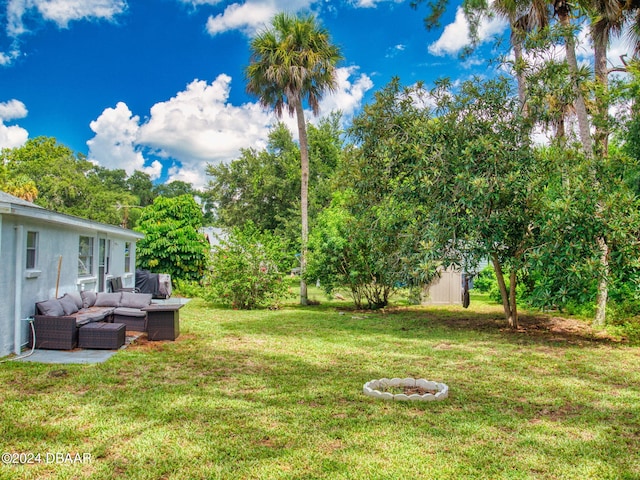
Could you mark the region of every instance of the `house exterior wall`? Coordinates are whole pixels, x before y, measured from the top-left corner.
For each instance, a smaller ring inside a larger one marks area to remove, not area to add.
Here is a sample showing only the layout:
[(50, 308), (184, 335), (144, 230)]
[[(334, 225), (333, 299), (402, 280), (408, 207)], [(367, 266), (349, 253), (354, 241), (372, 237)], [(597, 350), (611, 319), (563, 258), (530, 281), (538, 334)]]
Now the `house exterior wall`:
[[(61, 215), (41, 209), (34, 210), (35, 215), (22, 215), (11, 212), (0, 213), (0, 262), (2, 274), (0, 278), (0, 357), (5, 356), (16, 350), (16, 340), (23, 346), (28, 342), (28, 321), (20, 321), (19, 330), (16, 335), (17, 321), (34, 315), (36, 302), (52, 298), (59, 297), (70, 291), (96, 290), (106, 290), (106, 280), (113, 276), (122, 276), (125, 287), (134, 285), (135, 259), (135, 242), (142, 236), (134, 232), (98, 223)], [(93, 238), (93, 263), (91, 275), (79, 275), (78, 263), (80, 236)], [(103, 276), (104, 282), (99, 282), (98, 269), (99, 240), (104, 238), (104, 245), (110, 244), (109, 272)], [(35, 266), (27, 269), (27, 232), (37, 232)], [(125, 272), (125, 244), (130, 246), (130, 272)]]
[(13, 329), (14, 317), (14, 310), (13, 305), (15, 297), (15, 264), (10, 253), (15, 247), (13, 223), (8, 222), (0, 214), (0, 267), (1, 271), (0, 278), (0, 356), (6, 355), (12, 351), (14, 339)]

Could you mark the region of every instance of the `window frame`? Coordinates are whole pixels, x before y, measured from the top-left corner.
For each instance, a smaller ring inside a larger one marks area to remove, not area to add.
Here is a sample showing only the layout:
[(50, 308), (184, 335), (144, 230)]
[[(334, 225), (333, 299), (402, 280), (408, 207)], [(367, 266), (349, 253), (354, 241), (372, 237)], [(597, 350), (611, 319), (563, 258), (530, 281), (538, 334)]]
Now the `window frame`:
[[(36, 270), (38, 262), (39, 244), (39, 231), (29, 231), (28, 229), (26, 237), (26, 243), (25, 247), (26, 251), (26, 255), (25, 268), (28, 270)], [(33, 238), (33, 244), (29, 241)]]
[[(79, 236), (78, 257), (78, 277), (89, 277), (93, 275), (95, 251), (94, 243), (94, 237), (81, 235)], [(88, 240), (85, 244), (85, 249), (83, 249), (83, 240)], [(84, 265), (84, 270), (80, 267)]]
[(127, 241), (125, 241), (124, 246), (124, 273), (131, 273), (131, 251), (133, 242)]

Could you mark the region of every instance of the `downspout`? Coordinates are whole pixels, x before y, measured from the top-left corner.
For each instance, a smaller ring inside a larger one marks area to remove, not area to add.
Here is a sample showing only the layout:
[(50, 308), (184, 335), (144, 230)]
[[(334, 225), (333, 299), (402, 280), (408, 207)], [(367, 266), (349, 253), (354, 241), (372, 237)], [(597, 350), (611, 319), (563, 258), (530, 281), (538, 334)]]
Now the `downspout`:
[(21, 353), (22, 333), (21, 311), (22, 299), (22, 284), (24, 279), (22, 251), (21, 247), (24, 243), (23, 241), (24, 234), (22, 225), (15, 227), (16, 233), (15, 256), (15, 276), (16, 282), (15, 287), (14, 310), (14, 352), (17, 356)]

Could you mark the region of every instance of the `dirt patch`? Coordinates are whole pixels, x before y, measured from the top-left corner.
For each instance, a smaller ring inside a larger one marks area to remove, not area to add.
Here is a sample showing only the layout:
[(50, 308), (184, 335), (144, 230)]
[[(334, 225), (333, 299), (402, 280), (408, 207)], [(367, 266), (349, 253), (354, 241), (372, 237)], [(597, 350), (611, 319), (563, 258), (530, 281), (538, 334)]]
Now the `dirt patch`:
[(587, 322), (580, 320), (554, 316), (534, 315), (524, 315), (520, 317), (519, 328), (516, 330), (502, 327), (500, 331), (523, 334), (530, 336), (541, 336), (551, 342), (567, 342), (573, 344), (587, 342), (618, 342), (615, 338), (610, 336), (606, 332), (593, 329)]
[(431, 390), (420, 387), (414, 386), (388, 386), (386, 387), (378, 388), (379, 391), (391, 393), (395, 395), (398, 394), (404, 394), (408, 396), (414, 394), (422, 395), (429, 394), (435, 395), (439, 391), (435, 390)]
[[(550, 315), (538, 314), (520, 314), (519, 319), (519, 329), (513, 329), (509, 328), (504, 317), (497, 307), (495, 312), (474, 312), (469, 310), (455, 309), (436, 309), (432, 308), (424, 309), (413, 307), (386, 308), (386, 315), (411, 313), (413, 318), (435, 325), (442, 325), (452, 329), (473, 330), (487, 332), (499, 332), (503, 334), (523, 336), (530, 338), (538, 338), (547, 342), (565, 342), (573, 344), (580, 344), (586, 342), (618, 343), (621, 341), (604, 332), (593, 329), (587, 321)], [(437, 349), (448, 349), (447, 342), (443, 342), (433, 347)], [(403, 326), (401, 330), (409, 330), (411, 326)]]
[(164, 346), (165, 341), (149, 341), (146, 334), (142, 334), (132, 341), (128, 348), (137, 349), (156, 351), (162, 350)]

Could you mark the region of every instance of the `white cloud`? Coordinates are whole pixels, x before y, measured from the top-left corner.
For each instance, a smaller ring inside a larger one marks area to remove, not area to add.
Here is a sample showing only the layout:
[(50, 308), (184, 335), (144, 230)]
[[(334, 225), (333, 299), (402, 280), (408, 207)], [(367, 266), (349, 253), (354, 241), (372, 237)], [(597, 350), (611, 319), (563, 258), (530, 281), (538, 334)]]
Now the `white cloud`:
[[(432, 55), (441, 56), (458, 54), (464, 47), (470, 45), (469, 26), (462, 8), (458, 6), (454, 22), (446, 26), (440, 38), (435, 42), (428, 46), (428, 50)], [(502, 32), (508, 27), (508, 23), (503, 19), (497, 16), (491, 19), (483, 19), (480, 23), (478, 30), (479, 41), (481, 43)]]
[[(231, 78), (222, 73), (210, 85), (205, 81), (195, 80), (188, 85), (186, 89), (167, 101), (155, 104), (151, 109), (150, 119), (141, 127), (138, 142), (157, 151), (161, 156), (174, 158), (182, 164), (182, 169), (186, 171), (198, 171), (200, 177), (204, 176), (204, 169), (207, 163), (217, 163), (235, 158), (242, 148), (263, 146), (274, 117), (264, 110), (256, 103), (247, 103), (237, 107), (228, 102)], [(198, 183), (202, 184), (203, 178)]]
[(0, 103), (0, 148), (14, 148), (22, 146), (27, 140), (29, 135), (27, 130), (19, 126), (15, 125), (9, 126), (5, 125), (5, 121), (23, 118), (27, 116), (28, 112), (25, 105), (19, 101), (14, 99), (7, 102)]
[(45, 20), (54, 22), (61, 28), (66, 28), (70, 21), (86, 19), (101, 19), (112, 20), (127, 9), (126, 0), (9, 0), (7, 7), (7, 29), (10, 36), (19, 36), (27, 31), (22, 19), (28, 11), (35, 10)]
[(241, 30), (250, 35), (268, 23), (273, 16), (278, 12), (277, 7), (271, 2), (248, 2), (244, 4), (235, 4), (229, 5), (220, 15), (208, 17), (207, 26), (207, 31), (213, 36), (231, 30)]
[[(228, 31), (235, 30), (239, 30), (250, 36), (254, 35), (258, 30), (267, 26), (274, 15), (281, 11), (286, 11), (294, 14), (303, 10), (310, 9), (319, 0), (248, 0), (243, 3), (234, 3), (227, 6), (223, 12), (215, 16), (210, 16), (207, 22), (207, 31), (213, 36)], [(181, 0), (184, 1), (191, 1), (194, 5), (198, 2), (205, 2), (208, 0)]]
[(181, 3), (188, 4), (193, 6), (196, 7), (200, 5), (215, 5), (221, 2), (223, 0), (180, 0)]
[[(258, 102), (248, 102), (238, 106), (228, 102), (232, 78), (222, 73), (211, 83), (195, 79), (186, 88), (167, 101), (156, 103), (151, 109), (149, 118), (141, 123), (139, 117), (133, 115), (125, 103), (120, 103), (114, 108), (108, 108), (89, 126), (97, 134), (89, 142), (89, 159), (109, 168), (123, 168), (130, 174), (134, 169), (145, 170), (156, 178), (160, 175), (159, 163), (143, 169), (145, 162), (142, 152), (148, 150), (161, 159), (167, 159), (165, 166), (168, 170), (168, 180), (183, 180), (197, 187), (203, 186), (207, 180), (205, 173), (207, 165), (231, 161), (239, 156), (241, 148), (265, 148), (269, 132), (275, 121), (274, 113), (260, 106)], [(333, 110), (341, 110), (346, 118), (354, 115), (361, 106), (365, 93), (374, 86), (367, 74), (361, 74), (353, 80), (357, 73), (356, 67), (338, 69), (338, 91), (326, 96), (321, 103), (321, 115), (327, 115)], [(297, 125), (294, 118), (285, 115), (283, 119), (297, 138)], [(311, 113), (307, 112), (307, 120), (314, 120)]]
[(23, 102), (13, 99), (7, 102), (0, 103), (0, 120), (10, 120), (22, 118), (26, 117), (28, 113), (27, 109)]
[(25, 144), (29, 137), (28, 131), (23, 128), (19, 126), (6, 126), (4, 122), (0, 122), (0, 148), (14, 148), (19, 147)]
[(145, 171), (154, 179), (160, 177), (162, 166), (160, 162), (155, 161), (149, 166), (145, 167), (145, 159), (137, 145), (137, 139), (139, 131), (139, 116), (133, 116), (131, 111), (125, 103), (119, 102), (115, 108), (106, 108), (98, 118), (90, 123), (90, 128), (96, 135), (86, 143), (89, 148), (88, 159), (111, 169), (124, 169), (129, 175), (135, 170)]
[(320, 107), (322, 115), (326, 115), (334, 111), (338, 110), (342, 111), (344, 119), (348, 119), (352, 118), (362, 105), (365, 93), (373, 87), (373, 83), (368, 75), (362, 74), (352, 82), (350, 78), (357, 73), (357, 67), (343, 67), (337, 69), (337, 90), (334, 92), (325, 96), (321, 102)]
[(388, 58), (393, 58), (395, 57), (402, 52), (406, 50), (406, 45), (400, 44), (398, 44), (388, 49), (386, 54), (385, 57)]
[(404, 0), (356, 0), (355, 2), (355, 6), (359, 8), (373, 8), (377, 7), (377, 4), (382, 3), (386, 1), (391, 1), (394, 3), (400, 3)]
[(0, 66), (3, 66), (10, 65), (20, 54), (19, 50), (15, 49), (14, 49), (9, 52), (0, 52)]
[[(325, 94), (319, 105), (319, 112), (318, 116), (314, 116), (311, 110), (305, 109), (305, 121), (315, 124), (322, 118), (327, 116), (333, 112), (340, 111), (342, 114), (342, 125), (348, 125), (355, 114), (359, 111), (362, 106), (366, 92), (373, 88), (373, 83), (369, 76), (365, 74), (361, 74), (353, 82), (350, 77), (357, 74), (358, 68), (354, 67), (343, 67), (337, 69), (337, 88), (335, 92)], [(289, 115), (286, 109), (281, 120), (293, 134), (294, 138), (298, 139), (298, 133), (297, 120), (295, 115)]]
[[(207, 31), (213, 36), (232, 30), (239, 30), (250, 36), (254, 35), (260, 29), (268, 25), (272, 17), (280, 11), (286, 11), (294, 14), (301, 11), (321, 7), (331, 9), (332, 4), (316, 0), (248, 0), (242, 3), (238, 2), (228, 5), (222, 13), (214, 16), (210, 16), (207, 22)], [(374, 8), (380, 3), (387, 2), (400, 3), (404, 0), (354, 0), (349, 3), (358, 8)], [(218, 4), (220, 0), (179, 0), (183, 2), (195, 6), (208, 4), (213, 5)]]

